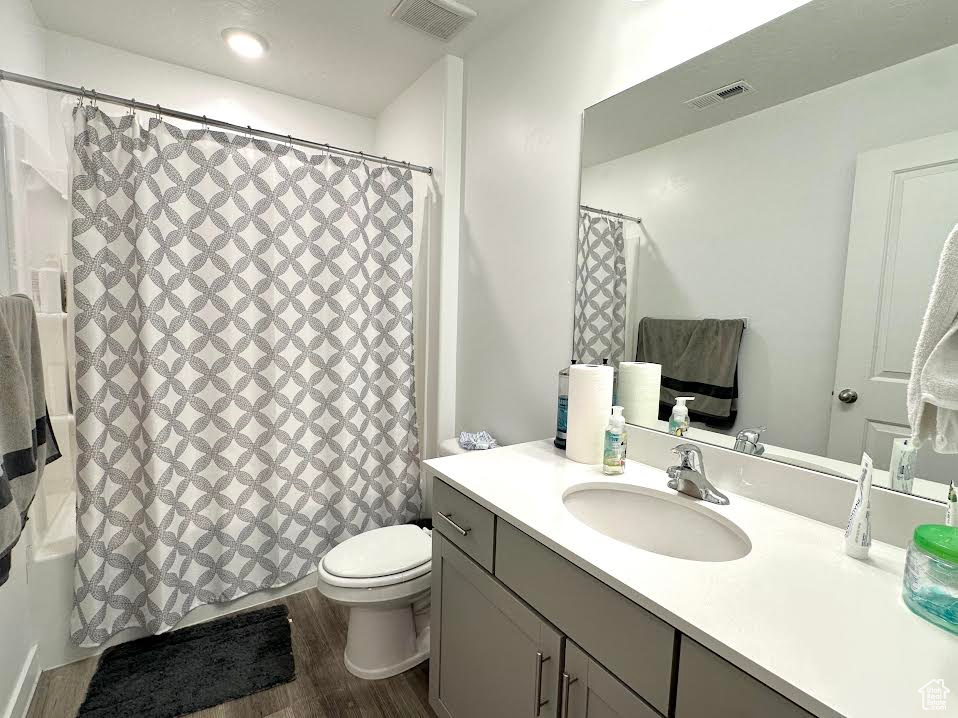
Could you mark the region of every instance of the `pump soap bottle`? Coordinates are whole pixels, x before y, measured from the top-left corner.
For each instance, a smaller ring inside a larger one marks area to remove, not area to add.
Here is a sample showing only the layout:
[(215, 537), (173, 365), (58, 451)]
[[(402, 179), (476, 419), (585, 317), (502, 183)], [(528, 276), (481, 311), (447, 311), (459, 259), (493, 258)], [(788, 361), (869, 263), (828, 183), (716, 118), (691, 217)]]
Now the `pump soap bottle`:
[(622, 406), (613, 406), (611, 416), (605, 432), (603, 462), (603, 473), (607, 475), (619, 475), (624, 473), (627, 441), (627, 434)]
[(684, 436), (690, 425), (689, 412), (685, 402), (694, 400), (694, 397), (676, 397), (675, 403), (669, 422), (668, 430), (670, 434), (680, 437)]

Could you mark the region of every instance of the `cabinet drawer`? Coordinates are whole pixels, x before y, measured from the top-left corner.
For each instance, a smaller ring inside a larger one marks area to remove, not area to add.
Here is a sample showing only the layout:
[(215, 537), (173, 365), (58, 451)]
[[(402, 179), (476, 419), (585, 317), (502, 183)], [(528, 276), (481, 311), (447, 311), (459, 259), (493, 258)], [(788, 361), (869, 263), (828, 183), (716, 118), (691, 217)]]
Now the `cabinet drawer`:
[(495, 575), (507, 586), (662, 714), (668, 714), (676, 631), (672, 627), (503, 520), (497, 522)]
[(494, 532), (495, 515), (438, 479), (433, 486), (433, 522), (436, 529), (488, 571), (493, 571)]
[(682, 636), (679, 661), (676, 718), (770, 718), (812, 718), (811, 714), (686, 636)]

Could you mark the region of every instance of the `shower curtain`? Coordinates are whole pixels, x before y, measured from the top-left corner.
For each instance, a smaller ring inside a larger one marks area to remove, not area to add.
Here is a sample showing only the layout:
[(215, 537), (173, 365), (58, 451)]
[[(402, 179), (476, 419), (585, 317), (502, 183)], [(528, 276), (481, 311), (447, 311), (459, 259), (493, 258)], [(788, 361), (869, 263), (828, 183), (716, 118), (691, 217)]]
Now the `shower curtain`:
[(133, 115), (110, 117), (91, 105), (75, 109), (72, 182), (78, 458), (77, 547), (72, 638), (79, 645), (98, 645), (128, 626), (163, 633), (197, 605), (229, 600), (304, 577), (331, 546), (366, 529), (405, 522), (421, 511), (413, 351), (411, 172), (341, 157), (309, 155), (293, 147), (205, 129), (185, 130), (155, 119), (142, 128)]
[(626, 265), (622, 220), (580, 209), (580, 216), (576, 266), (574, 318), (573, 357), (577, 362), (598, 364), (607, 359), (613, 367), (625, 358), (626, 289)]

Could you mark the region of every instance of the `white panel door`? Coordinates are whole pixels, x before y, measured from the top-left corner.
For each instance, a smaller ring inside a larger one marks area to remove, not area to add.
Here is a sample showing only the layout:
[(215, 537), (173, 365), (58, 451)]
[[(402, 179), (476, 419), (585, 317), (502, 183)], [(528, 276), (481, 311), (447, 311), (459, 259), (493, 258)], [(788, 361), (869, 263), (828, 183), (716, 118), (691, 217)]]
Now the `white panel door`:
[[(888, 468), (893, 438), (910, 435), (906, 409), (906, 391), (911, 371), (912, 357), (944, 241), (958, 221), (958, 131), (867, 152), (858, 157), (848, 248), (840, 339), (827, 456), (858, 463), (863, 450), (873, 456), (877, 468)], [(958, 469), (956, 459), (924, 452), (919, 456), (918, 475), (945, 483)]]

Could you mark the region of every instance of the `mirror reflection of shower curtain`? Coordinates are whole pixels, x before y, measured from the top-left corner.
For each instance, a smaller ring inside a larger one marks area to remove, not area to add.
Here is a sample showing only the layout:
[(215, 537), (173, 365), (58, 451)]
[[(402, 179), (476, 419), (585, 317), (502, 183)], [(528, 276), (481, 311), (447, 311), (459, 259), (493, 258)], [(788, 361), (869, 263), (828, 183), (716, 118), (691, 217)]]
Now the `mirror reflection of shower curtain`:
[(413, 360), (413, 173), (354, 159), (307, 154), (300, 149), (218, 131), (188, 130), (152, 118), (146, 129), (133, 116), (111, 117), (88, 105), (76, 109), (72, 185), (78, 457), (77, 545), (72, 639), (79, 645), (100, 645), (122, 629), (141, 626), (154, 633), (166, 632), (193, 608), (288, 584), (306, 576), (329, 549), (351, 536), (376, 527), (403, 523), (420, 514), (419, 455)]
[(581, 209), (580, 216), (576, 266), (573, 350), (573, 358), (579, 363), (601, 363), (605, 359), (614, 367), (625, 358), (626, 342), (626, 315), (627, 278), (623, 220)]

